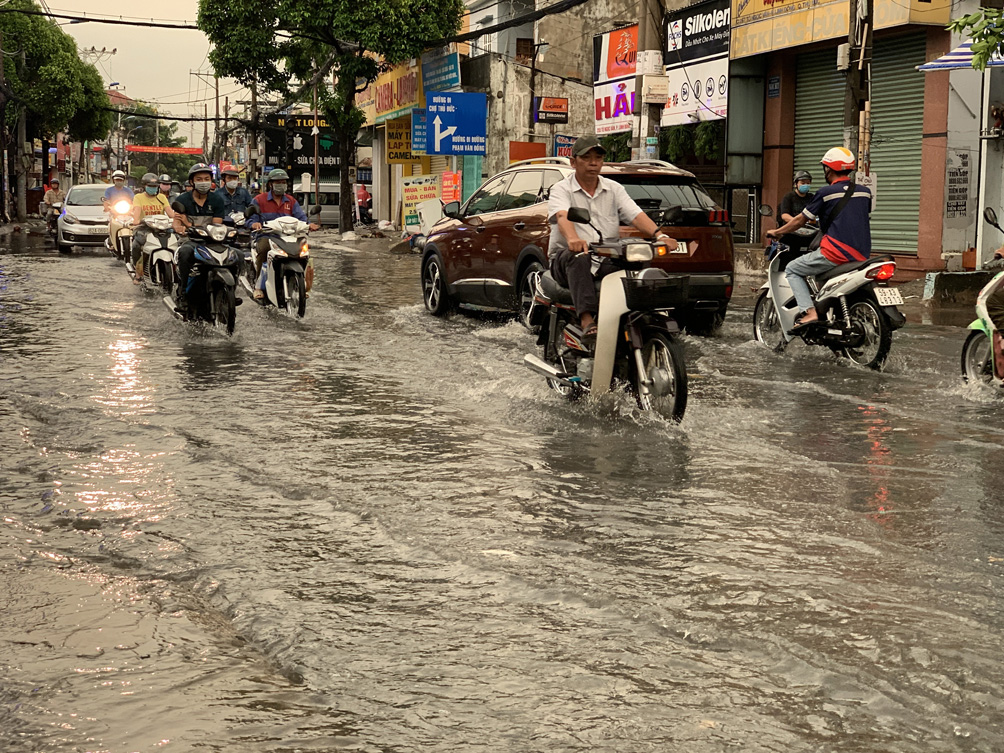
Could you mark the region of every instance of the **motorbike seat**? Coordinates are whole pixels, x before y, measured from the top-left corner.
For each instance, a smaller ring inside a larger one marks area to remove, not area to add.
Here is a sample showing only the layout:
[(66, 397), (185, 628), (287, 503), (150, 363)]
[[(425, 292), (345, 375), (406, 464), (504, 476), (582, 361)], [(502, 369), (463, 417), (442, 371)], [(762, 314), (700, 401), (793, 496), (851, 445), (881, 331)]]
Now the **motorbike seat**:
[(819, 288), (829, 280), (843, 274), (861, 269), (876, 263), (893, 261), (892, 256), (878, 256), (862, 261), (857, 261), (839, 265), (814, 277), (816, 283)]
[[(574, 305), (570, 289), (561, 286), (554, 278), (549, 270), (543, 273), (540, 278), (540, 292), (553, 303), (563, 304), (570, 306)], [(601, 283), (601, 279), (597, 279), (595, 282), (597, 293), (599, 291)]]

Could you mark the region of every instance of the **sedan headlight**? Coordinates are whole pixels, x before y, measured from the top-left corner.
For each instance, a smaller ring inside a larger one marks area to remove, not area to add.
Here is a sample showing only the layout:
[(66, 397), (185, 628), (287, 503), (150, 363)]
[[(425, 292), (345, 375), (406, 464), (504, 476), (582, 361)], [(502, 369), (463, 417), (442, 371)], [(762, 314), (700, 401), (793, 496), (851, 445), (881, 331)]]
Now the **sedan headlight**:
[(653, 260), (653, 250), (650, 244), (644, 243), (634, 243), (626, 245), (625, 250), (625, 259), (629, 262), (644, 262)]
[(71, 222), (69, 223), (79, 224), (79, 219), (68, 211), (64, 211), (63, 216), (65, 222)]

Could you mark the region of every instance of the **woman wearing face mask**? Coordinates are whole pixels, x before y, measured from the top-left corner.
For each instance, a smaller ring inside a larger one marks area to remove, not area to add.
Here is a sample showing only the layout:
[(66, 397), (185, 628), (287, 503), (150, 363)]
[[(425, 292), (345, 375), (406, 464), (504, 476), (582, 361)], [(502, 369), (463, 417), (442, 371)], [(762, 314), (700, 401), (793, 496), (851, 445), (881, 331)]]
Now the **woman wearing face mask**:
[(225, 207), (225, 217), (229, 218), (232, 213), (240, 213), (253, 202), (250, 193), (240, 184), (238, 171), (232, 165), (222, 169), (221, 176), (222, 184), (215, 192), (223, 199)]
[[(806, 171), (799, 171), (794, 174), (792, 190), (782, 198), (778, 208), (777, 226), (781, 227), (802, 213), (813, 197), (811, 190), (812, 175)], [(799, 250), (807, 248), (813, 238), (789, 234), (780, 238), (781, 242), (787, 245), (793, 250)]]
[(135, 271), (134, 282), (139, 283), (143, 275), (142, 255), (141, 250), (146, 240), (149, 231), (142, 223), (143, 218), (151, 215), (165, 214), (173, 219), (174, 214), (169, 205), (168, 199), (160, 193), (158, 176), (153, 173), (145, 173), (141, 180), (143, 190), (134, 197), (132, 211), (135, 229), (131, 246), (132, 260)]

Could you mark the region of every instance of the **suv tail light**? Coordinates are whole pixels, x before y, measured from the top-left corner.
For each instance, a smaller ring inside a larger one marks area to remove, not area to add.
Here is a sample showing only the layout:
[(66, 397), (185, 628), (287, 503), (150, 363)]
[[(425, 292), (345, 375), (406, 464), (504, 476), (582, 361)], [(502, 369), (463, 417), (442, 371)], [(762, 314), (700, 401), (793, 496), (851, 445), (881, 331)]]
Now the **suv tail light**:
[(709, 223), (714, 224), (727, 224), (729, 221), (729, 216), (727, 211), (723, 210), (709, 210)]
[(896, 266), (895, 263), (885, 263), (878, 267), (872, 269), (866, 272), (866, 278), (882, 281), (890, 279), (894, 274)]

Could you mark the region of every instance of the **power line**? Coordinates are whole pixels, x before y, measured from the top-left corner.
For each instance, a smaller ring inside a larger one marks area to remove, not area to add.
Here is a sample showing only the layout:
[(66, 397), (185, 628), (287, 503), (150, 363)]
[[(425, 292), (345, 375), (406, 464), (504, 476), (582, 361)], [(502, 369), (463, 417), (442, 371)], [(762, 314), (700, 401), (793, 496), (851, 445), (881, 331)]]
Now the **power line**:
[(153, 21), (127, 20), (123, 17), (117, 18), (99, 18), (94, 16), (47, 13), (37, 10), (14, 8), (0, 8), (0, 13), (18, 13), (24, 15), (36, 16), (73, 21), (99, 23), (118, 25), (191, 30), (199, 30), (199, 27), (195, 25), (162, 23)]

